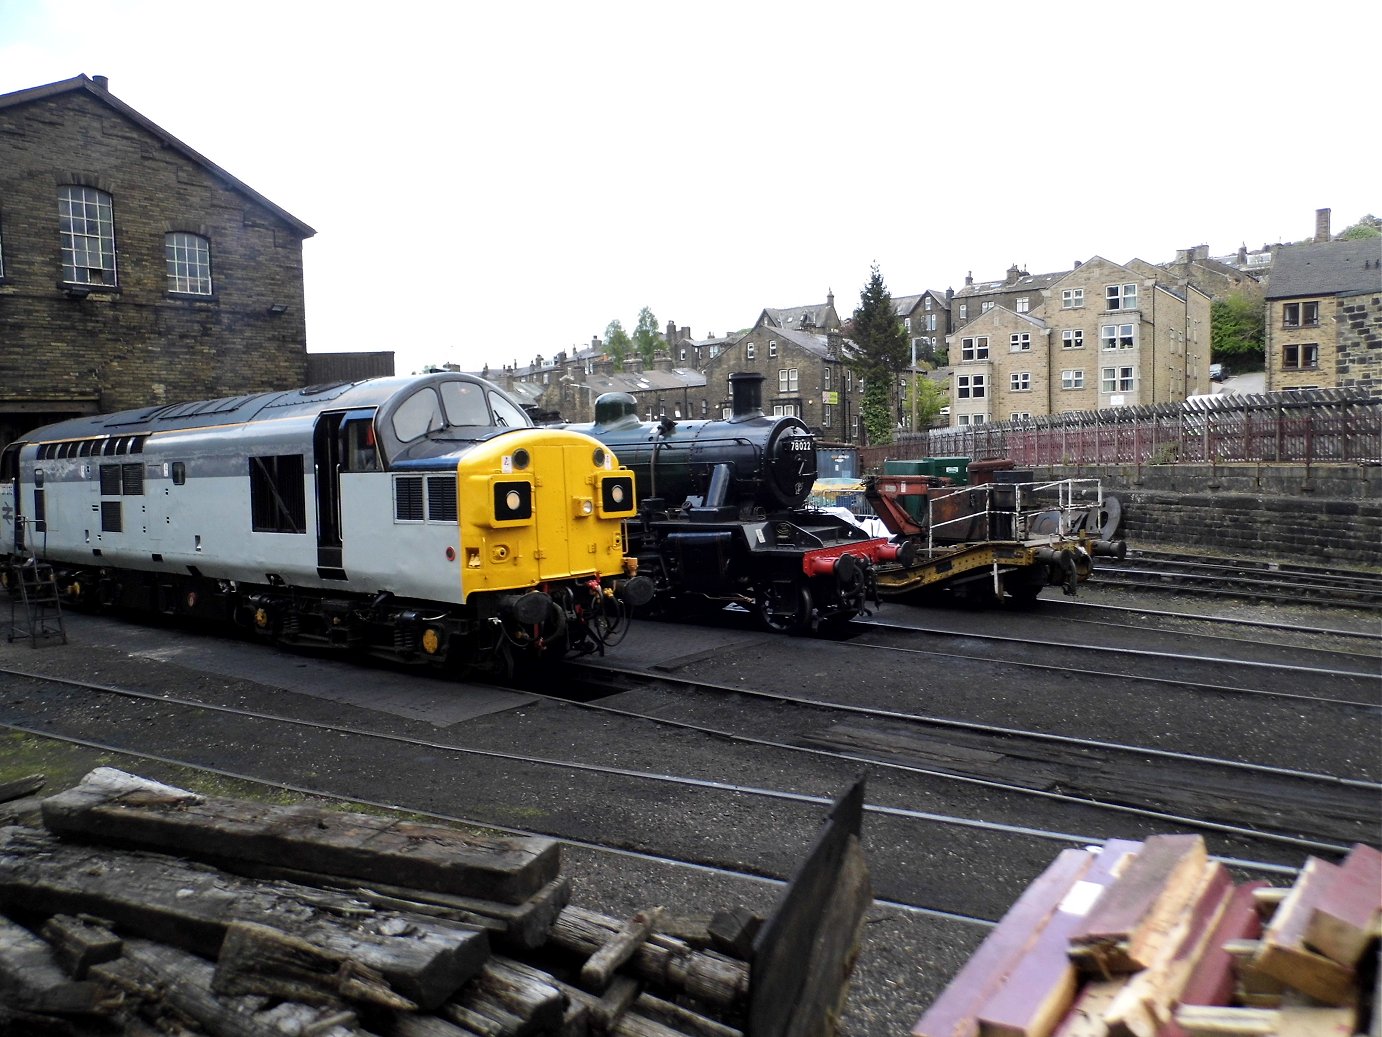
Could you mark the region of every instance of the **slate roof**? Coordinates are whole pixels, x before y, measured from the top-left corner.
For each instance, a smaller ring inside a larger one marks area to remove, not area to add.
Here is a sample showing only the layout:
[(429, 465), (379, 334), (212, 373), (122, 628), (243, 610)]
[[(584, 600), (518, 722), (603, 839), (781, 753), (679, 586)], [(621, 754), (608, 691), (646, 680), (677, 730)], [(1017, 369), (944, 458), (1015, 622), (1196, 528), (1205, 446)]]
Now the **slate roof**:
[(777, 327), (789, 329), (801, 328), (804, 317), (816, 326), (823, 326), (829, 304), (825, 303), (814, 303), (809, 305), (781, 308), (766, 307), (762, 313)]
[(1275, 252), (1266, 298), (1274, 299), (1316, 295), (1347, 295), (1382, 292), (1382, 238), (1365, 239), (1284, 246)]
[(1072, 271), (1066, 270), (1058, 272), (1034, 275), (1024, 274), (1011, 283), (1005, 280), (977, 283), (967, 286), (955, 292), (955, 299), (972, 298), (986, 295), (1029, 290), (1042, 292), (1069, 275)]
[(158, 138), (167, 146), (203, 168), (214, 177), (232, 189), (249, 197), (289, 225), (304, 238), (313, 237), (317, 231), (286, 211), (181, 141), (97, 84), (90, 78), (83, 74), (70, 79), (0, 95), (0, 111), (58, 96), (65, 93), (84, 92)]

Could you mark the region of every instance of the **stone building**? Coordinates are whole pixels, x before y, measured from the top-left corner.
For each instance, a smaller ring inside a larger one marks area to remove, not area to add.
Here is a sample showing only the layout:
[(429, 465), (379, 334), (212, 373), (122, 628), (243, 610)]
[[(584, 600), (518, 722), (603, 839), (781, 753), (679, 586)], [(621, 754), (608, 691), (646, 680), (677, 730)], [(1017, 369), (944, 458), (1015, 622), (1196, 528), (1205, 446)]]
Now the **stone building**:
[(66, 417), (158, 404), (295, 387), (307, 382), (302, 245), (315, 231), (112, 95), (106, 78), (83, 76), (0, 96), (0, 445), (34, 426)]
[(950, 298), (950, 325), (953, 330), (958, 330), (996, 307), (1002, 307), (1017, 313), (1030, 313), (1037, 309), (1045, 299), (1051, 286), (1065, 276), (1067, 272), (1032, 275), (1015, 264), (1008, 268), (1002, 281), (974, 283), (972, 273), (966, 275), (965, 285)]
[(1275, 254), (1266, 300), (1266, 387), (1269, 391), (1360, 386), (1375, 392), (1382, 391), (1382, 238), (1330, 242), (1326, 240), (1280, 247)]
[(1041, 288), (1046, 296), (1028, 295), (1031, 305), (1022, 313), (1005, 305), (994, 305), (958, 328), (947, 340), (951, 365), (951, 424), (966, 425), (1067, 412), (1168, 402), (1209, 391), (1210, 296), (1190, 284), (1167, 285), (1133, 268), (1096, 256)]
[(929, 290), (919, 294), (893, 297), (894, 309), (910, 343), (912, 360), (919, 368), (924, 362), (933, 363), (938, 359), (938, 350), (943, 349), (947, 337), (951, 330), (951, 300), (955, 294), (952, 289), (944, 293)]

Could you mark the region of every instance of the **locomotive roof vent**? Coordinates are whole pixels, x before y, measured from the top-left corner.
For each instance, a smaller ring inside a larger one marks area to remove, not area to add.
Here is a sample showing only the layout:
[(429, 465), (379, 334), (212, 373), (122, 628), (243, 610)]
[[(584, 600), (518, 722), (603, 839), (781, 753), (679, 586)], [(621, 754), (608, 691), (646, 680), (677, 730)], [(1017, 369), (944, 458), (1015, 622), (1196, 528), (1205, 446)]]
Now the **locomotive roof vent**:
[(606, 393), (599, 396), (595, 403), (595, 425), (609, 427), (619, 424), (638, 421), (638, 404), (634, 396), (628, 393)]
[(741, 420), (762, 414), (762, 386), (764, 375), (757, 372), (734, 372), (729, 377), (731, 388), (733, 420)]

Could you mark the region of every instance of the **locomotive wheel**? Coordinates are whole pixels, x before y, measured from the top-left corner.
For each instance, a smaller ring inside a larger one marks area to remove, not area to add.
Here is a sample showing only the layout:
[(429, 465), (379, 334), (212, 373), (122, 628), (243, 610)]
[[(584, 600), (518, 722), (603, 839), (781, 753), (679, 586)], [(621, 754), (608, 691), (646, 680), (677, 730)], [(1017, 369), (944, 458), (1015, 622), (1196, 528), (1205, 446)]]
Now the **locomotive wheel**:
[(808, 631), (811, 623), (812, 601), (809, 591), (804, 583), (795, 580), (789, 583), (775, 582), (760, 589), (756, 597), (756, 609), (761, 620), (769, 630), (781, 633), (798, 633)]

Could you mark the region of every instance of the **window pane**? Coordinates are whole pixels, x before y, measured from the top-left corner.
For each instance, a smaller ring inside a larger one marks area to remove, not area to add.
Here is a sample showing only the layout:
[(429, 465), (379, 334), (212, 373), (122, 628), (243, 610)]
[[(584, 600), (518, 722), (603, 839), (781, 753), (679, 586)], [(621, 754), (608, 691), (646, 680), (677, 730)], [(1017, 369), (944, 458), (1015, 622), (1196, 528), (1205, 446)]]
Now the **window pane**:
[(113, 231), (113, 212), (110, 196), (93, 188), (71, 185), (59, 188), (59, 203), (61, 248), (64, 281), (68, 283), (106, 285), (116, 285), (115, 249)]

